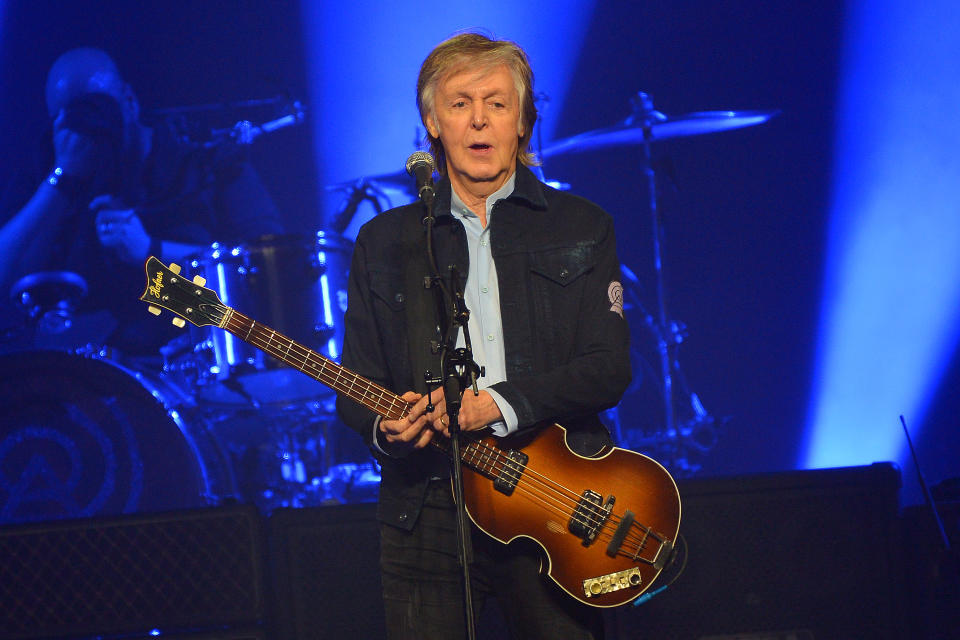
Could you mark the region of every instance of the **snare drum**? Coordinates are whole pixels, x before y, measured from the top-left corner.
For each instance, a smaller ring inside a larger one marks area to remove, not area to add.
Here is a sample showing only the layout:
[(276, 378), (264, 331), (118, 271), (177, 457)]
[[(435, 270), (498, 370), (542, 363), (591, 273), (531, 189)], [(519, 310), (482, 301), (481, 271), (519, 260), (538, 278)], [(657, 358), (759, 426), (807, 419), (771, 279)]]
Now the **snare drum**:
[(21, 351), (0, 355), (0, 405), (5, 413), (0, 423), (0, 524), (189, 508), (208, 506), (235, 496), (235, 482), (229, 463), (203, 418), (194, 411), (190, 396), (158, 375), (140, 371), (101, 355), (80, 355), (57, 351)]
[[(272, 236), (253, 243), (232, 247), (215, 244), (207, 254), (190, 261), (191, 273), (203, 276), (223, 303), (334, 361), (339, 361), (343, 337), (342, 319), (346, 308), (347, 273), (353, 245), (336, 234), (321, 231), (312, 236)], [(217, 327), (192, 328), (192, 344), (187, 359), (168, 363), (168, 368), (191, 372), (189, 385), (195, 388), (198, 398), (211, 402), (272, 404), (303, 401), (331, 396), (332, 390)]]

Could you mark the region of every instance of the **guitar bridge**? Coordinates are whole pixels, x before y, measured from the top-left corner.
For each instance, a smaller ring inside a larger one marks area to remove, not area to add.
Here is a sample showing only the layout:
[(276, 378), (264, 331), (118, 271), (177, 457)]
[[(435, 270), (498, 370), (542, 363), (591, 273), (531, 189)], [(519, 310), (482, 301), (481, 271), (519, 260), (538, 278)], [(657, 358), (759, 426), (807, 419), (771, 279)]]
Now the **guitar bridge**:
[(589, 598), (624, 589), (631, 588), (636, 588), (640, 586), (642, 581), (642, 577), (638, 568), (634, 567), (629, 569), (596, 577), (583, 580), (584, 597)]
[(595, 539), (600, 529), (607, 520), (616, 499), (613, 495), (609, 496), (605, 504), (601, 506), (602, 496), (590, 489), (584, 491), (573, 513), (568, 525), (569, 531), (583, 540), (583, 546), (589, 546)]

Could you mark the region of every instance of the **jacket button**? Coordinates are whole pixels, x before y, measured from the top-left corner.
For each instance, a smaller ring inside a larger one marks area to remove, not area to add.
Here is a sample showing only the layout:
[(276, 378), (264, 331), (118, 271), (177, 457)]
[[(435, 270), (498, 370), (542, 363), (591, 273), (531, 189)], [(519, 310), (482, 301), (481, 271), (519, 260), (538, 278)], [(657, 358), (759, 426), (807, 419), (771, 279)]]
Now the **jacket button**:
[(561, 279), (566, 279), (569, 274), (569, 272), (567, 268), (561, 268), (560, 272), (559, 274)]
[(401, 293), (397, 293), (395, 296), (395, 301), (398, 303), (402, 303), (404, 300), (404, 295)]
[(398, 518), (399, 522), (403, 523), (404, 522), (408, 519), (408, 517), (407, 513), (401, 513)]

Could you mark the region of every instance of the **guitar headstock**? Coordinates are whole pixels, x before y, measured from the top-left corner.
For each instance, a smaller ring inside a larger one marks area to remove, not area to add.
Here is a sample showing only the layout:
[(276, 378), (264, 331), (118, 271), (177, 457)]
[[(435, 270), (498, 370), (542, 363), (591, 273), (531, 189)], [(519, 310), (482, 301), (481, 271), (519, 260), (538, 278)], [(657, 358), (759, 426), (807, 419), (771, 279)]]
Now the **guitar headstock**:
[(150, 255), (145, 264), (147, 280), (146, 289), (139, 299), (150, 304), (149, 311), (155, 315), (160, 315), (162, 308), (177, 314), (172, 323), (182, 328), (187, 320), (197, 326), (219, 326), (228, 309), (220, 300), (215, 292), (203, 286), (206, 281), (200, 276), (195, 276), (192, 281), (180, 275), (180, 267), (174, 263), (167, 267), (156, 257)]

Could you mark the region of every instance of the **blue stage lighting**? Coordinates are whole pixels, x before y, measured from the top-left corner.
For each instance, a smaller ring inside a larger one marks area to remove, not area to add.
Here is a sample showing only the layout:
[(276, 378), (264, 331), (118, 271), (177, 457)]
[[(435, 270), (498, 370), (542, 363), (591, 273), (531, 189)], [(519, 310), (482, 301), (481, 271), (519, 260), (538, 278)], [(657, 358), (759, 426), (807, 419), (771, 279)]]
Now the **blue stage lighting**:
[(952, 0), (850, 0), (839, 96), (832, 205), (817, 361), (806, 441), (798, 466), (811, 468), (841, 466), (904, 459), (905, 443), (898, 416), (904, 414), (912, 426), (921, 427), (931, 397), (957, 345), (960, 327), (960, 121), (957, 117), (960, 100), (960, 13)]
[[(508, 0), (492, 0), (482, 3), (445, 3), (421, 6), (383, 2), (357, 3), (322, 3), (303, 0), (302, 6), (309, 79), (320, 183), (328, 185), (365, 177), (402, 172), (406, 158), (422, 141), (423, 133), (415, 106), (415, 84), (420, 65), (433, 46), (462, 29), (483, 28), (495, 37), (514, 40), (528, 52), (536, 75), (536, 90), (550, 96), (550, 110), (559, 112), (594, 4), (589, 0), (560, 0), (516, 3)], [(552, 121), (547, 116), (540, 134), (550, 140)]]

